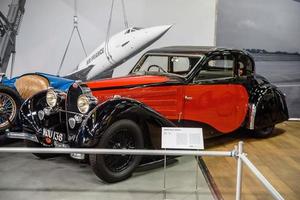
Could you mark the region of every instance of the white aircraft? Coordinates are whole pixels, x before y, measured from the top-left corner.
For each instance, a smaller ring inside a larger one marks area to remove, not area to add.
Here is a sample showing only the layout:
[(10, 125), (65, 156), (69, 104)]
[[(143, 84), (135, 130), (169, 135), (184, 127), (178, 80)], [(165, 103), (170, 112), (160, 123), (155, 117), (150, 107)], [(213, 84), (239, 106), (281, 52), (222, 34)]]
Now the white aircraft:
[(103, 43), (98, 47), (88, 56), (79, 64), (77, 70), (65, 76), (67, 78), (86, 80), (90, 80), (116, 67), (129, 59), (149, 46), (157, 40), (167, 32), (173, 25), (164, 25), (162, 26), (158, 26), (146, 28), (142, 28), (132, 27), (118, 33), (114, 35), (107, 41)]

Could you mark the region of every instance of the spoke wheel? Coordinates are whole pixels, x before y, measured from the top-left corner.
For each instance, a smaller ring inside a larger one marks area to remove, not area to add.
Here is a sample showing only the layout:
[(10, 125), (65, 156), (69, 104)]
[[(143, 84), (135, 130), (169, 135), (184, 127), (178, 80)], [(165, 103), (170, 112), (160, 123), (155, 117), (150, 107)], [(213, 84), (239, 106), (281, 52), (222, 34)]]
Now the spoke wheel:
[(6, 130), (19, 130), (21, 126), (19, 121), (18, 114), (21, 105), (23, 100), (22, 99), (16, 90), (10, 87), (0, 84), (0, 134), (4, 132)]
[(15, 100), (10, 95), (6, 93), (0, 92), (0, 128), (1, 130), (6, 128), (11, 125), (14, 121), (16, 117), (17, 113), (17, 106)]

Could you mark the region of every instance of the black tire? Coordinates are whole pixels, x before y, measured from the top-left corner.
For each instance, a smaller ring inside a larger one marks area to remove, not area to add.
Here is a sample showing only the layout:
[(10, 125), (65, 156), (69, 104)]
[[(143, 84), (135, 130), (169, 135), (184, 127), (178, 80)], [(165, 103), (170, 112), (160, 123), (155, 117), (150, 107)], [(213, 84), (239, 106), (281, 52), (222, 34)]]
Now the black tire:
[(20, 96), (17, 91), (9, 87), (2, 85), (0, 85), (0, 132), (4, 132), (5, 130), (14, 128), (18, 128), (19, 124), (19, 120), (18, 116), (19, 110), (23, 100)]
[(274, 129), (274, 125), (272, 126), (256, 130), (253, 131), (253, 133), (254, 137), (261, 138), (266, 138), (270, 136), (270, 134), (271, 136)]
[[(89, 157), (90, 163), (93, 170), (98, 177), (105, 182), (110, 183), (118, 182), (126, 179), (130, 177), (135, 169), (139, 164), (143, 156), (125, 155), (98, 155), (90, 154)], [(124, 119), (118, 121), (114, 123), (105, 131), (96, 147), (97, 148), (120, 149), (124, 148), (129, 149), (134, 149), (132, 148), (140, 149), (144, 148), (144, 140), (142, 132), (139, 126), (134, 122), (130, 120)]]
[[(55, 157), (59, 156), (56, 154), (52, 154), (38, 153), (34, 153), (32, 154), (41, 159), (46, 159)], [(25, 143), (27, 147), (37, 148), (42, 147), (44, 147), (40, 144), (32, 141), (26, 140)]]

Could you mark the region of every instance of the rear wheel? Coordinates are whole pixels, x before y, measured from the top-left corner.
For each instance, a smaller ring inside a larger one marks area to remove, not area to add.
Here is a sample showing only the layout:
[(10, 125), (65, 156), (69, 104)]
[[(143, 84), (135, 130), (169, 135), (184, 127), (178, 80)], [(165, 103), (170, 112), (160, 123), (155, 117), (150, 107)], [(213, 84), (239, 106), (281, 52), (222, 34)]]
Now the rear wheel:
[[(130, 177), (135, 169), (139, 164), (142, 158), (141, 156), (129, 155), (98, 155), (90, 154), (89, 157), (91, 166), (96, 175), (101, 179), (106, 182), (111, 183), (118, 182), (126, 179)], [(144, 141), (142, 132), (138, 125), (134, 122), (130, 120), (123, 119), (114, 123), (105, 131), (98, 144), (96, 148), (119, 149), (140, 149), (144, 148)]]
[(274, 125), (272, 126), (256, 130), (253, 131), (254, 136), (260, 138), (264, 138), (269, 137), (272, 133), (274, 129)]

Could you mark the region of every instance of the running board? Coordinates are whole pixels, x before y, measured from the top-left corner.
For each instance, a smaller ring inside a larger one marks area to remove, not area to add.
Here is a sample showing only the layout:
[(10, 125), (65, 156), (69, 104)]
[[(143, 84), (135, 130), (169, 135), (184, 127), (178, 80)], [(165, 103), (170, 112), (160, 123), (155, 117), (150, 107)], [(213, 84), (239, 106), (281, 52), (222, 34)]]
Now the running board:
[(6, 135), (7, 138), (15, 139), (19, 139), (28, 140), (38, 143), (38, 139), (37, 139), (36, 135), (31, 134), (23, 132), (7, 132)]
[[(164, 160), (165, 159), (161, 158), (156, 160), (145, 162), (141, 164), (137, 167), (136, 172), (146, 171), (155, 169), (160, 168), (164, 166)], [(175, 163), (179, 161), (175, 158), (177, 157), (171, 156), (171, 157), (167, 157), (166, 162), (166, 164), (167, 166)]]

